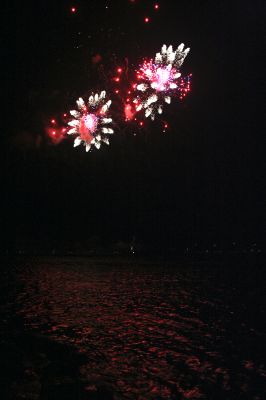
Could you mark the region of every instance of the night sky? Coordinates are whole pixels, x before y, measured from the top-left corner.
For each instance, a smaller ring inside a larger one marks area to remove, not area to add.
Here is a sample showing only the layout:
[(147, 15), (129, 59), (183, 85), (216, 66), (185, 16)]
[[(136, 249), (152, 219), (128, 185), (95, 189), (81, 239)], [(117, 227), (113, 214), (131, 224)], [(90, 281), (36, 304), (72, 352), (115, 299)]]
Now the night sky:
[[(43, 243), (67, 243), (97, 239), (104, 243), (135, 238), (141, 244), (181, 249), (196, 242), (204, 246), (214, 243), (224, 246), (233, 241), (244, 246), (255, 243), (263, 247), (265, 232), (265, 178), (263, 112), (263, 93), (262, 41), (265, 6), (263, 1), (213, 1), (207, 0), (159, 1), (159, 10), (154, 10), (155, 2), (141, 0), (81, 1), (42, 1), (9, 3), (4, 12), (8, 58), (12, 66), (8, 71), (8, 82), (12, 83), (12, 119), (10, 120), (6, 147), (7, 197), (6, 220), (7, 246), (14, 248), (23, 238), (36, 239)], [(165, 109), (162, 119), (168, 121), (169, 129), (162, 133), (160, 121), (145, 121), (145, 128), (139, 129), (119, 124), (109, 146), (86, 153), (83, 147), (73, 148), (73, 137), (68, 137), (56, 146), (48, 137), (45, 129), (51, 118), (75, 108), (75, 101), (80, 95), (85, 97), (93, 90), (113, 90), (113, 82), (108, 88), (108, 77), (114, 75), (115, 69), (127, 59), (132, 70), (138, 67), (143, 57), (154, 57), (164, 43), (176, 47), (182, 42), (192, 49), (181, 68), (184, 74), (192, 73), (192, 90), (183, 102), (175, 101)], [(102, 62), (95, 64), (92, 60), (98, 54)], [(143, 21), (147, 15), (150, 19), (149, 24)], [(71, 13), (71, 7), (76, 7), (76, 13)]]

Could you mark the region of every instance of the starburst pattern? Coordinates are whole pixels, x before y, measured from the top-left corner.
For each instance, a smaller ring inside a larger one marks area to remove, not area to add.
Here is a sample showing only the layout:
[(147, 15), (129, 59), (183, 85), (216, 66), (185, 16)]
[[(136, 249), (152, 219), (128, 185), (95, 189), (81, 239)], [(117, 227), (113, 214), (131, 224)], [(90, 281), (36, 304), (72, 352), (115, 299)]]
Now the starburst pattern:
[[(184, 49), (184, 44), (181, 44), (174, 52), (171, 44), (167, 49), (166, 44), (162, 46), (161, 52), (156, 54), (155, 60), (144, 61), (137, 72), (137, 78), (139, 83), (136, 86), (137, 94), (133, 101), (136, 107), (136, 111), (145, 110), (145, 117), (155, 118), (156, 113), (162, 114), (163, 110), (163, 104), (166, 103), (170, 104), (172, 95), (178, 95), (181, 99), (184, 95), (184, 90), (185, 80), (181, 78), (181, 74), (178, 69), (182, 64), (189, 51), (189, 48)], [(188, 85), (185, 87), (186, 91), (190, 91), (189, 80), (188, 78)]]
[(87, 105), (81, 97), (77, 101), (78, 111), (74, 110), (70, 111), (70, 114), (75, 118), (67, 123), (71, 127), (67, 133), (70, 135), (77, 135), (74, 141), (74, 147), (83, 144), (88, 152), (94, 145), (98, 150), (101, 146), (101, 142), (109, 144), (109, 135), (114, 133), (114, 130), (108, 126), (112, 123), (112, 118), (109, 117), (109, 108), (111, 104), (111, 100), (106, 101), (106, 92), (102, 91), (99, 96), (97, 93), (90, 96)]

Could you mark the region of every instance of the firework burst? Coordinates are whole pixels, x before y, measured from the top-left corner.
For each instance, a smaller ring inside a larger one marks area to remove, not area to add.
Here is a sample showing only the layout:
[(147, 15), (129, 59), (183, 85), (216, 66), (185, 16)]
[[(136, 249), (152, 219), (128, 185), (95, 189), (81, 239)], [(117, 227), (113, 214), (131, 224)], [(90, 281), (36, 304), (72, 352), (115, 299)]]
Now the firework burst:
[(138, 84), (135, 85), (135, 89), (137, 94), (133, 101), (137, 112), (143, 109), (145, 113), (145, 118), (150, 117), (154, 119), (156, 114), (162, 114), (163, 110), (163, 104), (166, 103), (170, 104), (173, 95), (183, 98), (186, 93), (190, 90), (190, 83), (189, 78), (187, 79), (182, 78), (179, 69), (183, 62), (189, 51), (189, 48), (184, 49), (184, 44), (181, 44), (174, 52), (171, 44), (167, 49), (166, 44), (162, 46), (161, 52), (156, 54), (155, 60), (144, 61), (137, 72)]
[(98, 150), (101, 146), (101, 143), (109, 144), (109, 135), (114, 133), (114, 130), (108, 126), (112, 123), (112, 118), (109, 117), (109, 108), (111, 104), (111, 100), (106, 101), (106, 92), (102, 91), (99, 96), (97, 93), (90, 96), (87, 105), (81, 97), (77, 101), (78, 111), (74, 110), (70, 111), (70, 114), (75, 118), (68, 123), (71, 128), (66, 132), (70, 135), (78, 135), (74, 141), (74, 147), (83, 144), (88, 152), (94, 145)]

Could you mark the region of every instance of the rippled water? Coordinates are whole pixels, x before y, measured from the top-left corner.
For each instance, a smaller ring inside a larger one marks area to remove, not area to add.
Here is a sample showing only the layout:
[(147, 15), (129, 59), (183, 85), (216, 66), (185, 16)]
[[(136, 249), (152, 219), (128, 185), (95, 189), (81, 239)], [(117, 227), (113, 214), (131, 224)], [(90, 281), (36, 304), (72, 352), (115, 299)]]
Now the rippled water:
[(56, 341), (73, 345), (79, 351), (86, 355), (86, 361), (81, 367), (81, 373), (87, 382), (88, 392), (95, 386), (104, 385), (111, 390), (116, 400), (129, 399), (139, 400), (213, 399), (264, 399), (266, 372), (264, 361), (265, 352), (265, 333), (262, 322), (265, 316), (265, 305), (262, 300), (263, 285), (258, 287), (260, 281), (255, 272), (206, 266), (185, 267), (136, 262), (112, 262), (96, 260), (58, 258), (36, 260), (27, 264), (20, 274), (23, 287), (17, 298), (19, 314), (23, 316), (26, 330), (39, 332)]

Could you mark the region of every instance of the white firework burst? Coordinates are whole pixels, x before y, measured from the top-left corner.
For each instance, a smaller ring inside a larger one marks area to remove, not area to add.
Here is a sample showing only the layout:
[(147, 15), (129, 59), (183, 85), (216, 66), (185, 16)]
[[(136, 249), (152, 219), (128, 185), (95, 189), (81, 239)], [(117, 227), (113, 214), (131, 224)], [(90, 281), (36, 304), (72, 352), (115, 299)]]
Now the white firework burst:
[(154, 120), (156, 113), (161, 114), (163, 110), (163, 104), (166, 103), (170, 104), (171, 100), (171, 94), (178, 93), (179, 87), (179, 79), (181, 75), (178, 69), (182, 64), (190, 49), (184, 49), (184, 45), (182, 42), (174, 52), (171, 44), (167, 49), (167, 45), (163, 45), (160, 53), (157, 53), (155, 59), (148, 62), (144, 61), (137, 73), (139, 83), (135, 86), (138, 93), (136, 97), (133, 101), (135, 103), (137, 112), (143, 109), (145, 113), (145, 117), (150, 117)]
[(112, 119), (109, 115), (109, 108), (111, 104), (111, 100), (106, 101), (106, 92), (103, 91), (99, 94), (91, 94), (88, 101), (87, 106), (81, 97), (77, 101), (78, 110), (71, 110), (70, 114), (75, 118), (67, 124), (71, 127), (67, 133), (70, 135), (77, 135), (74, 141), (74, 147), (83, 144), (88, 152), (93, 146), (98, 150), (101, 146), (101, 142), (109, 144), (109, 135), (114, 133), (113, 129), (110, 126)]

